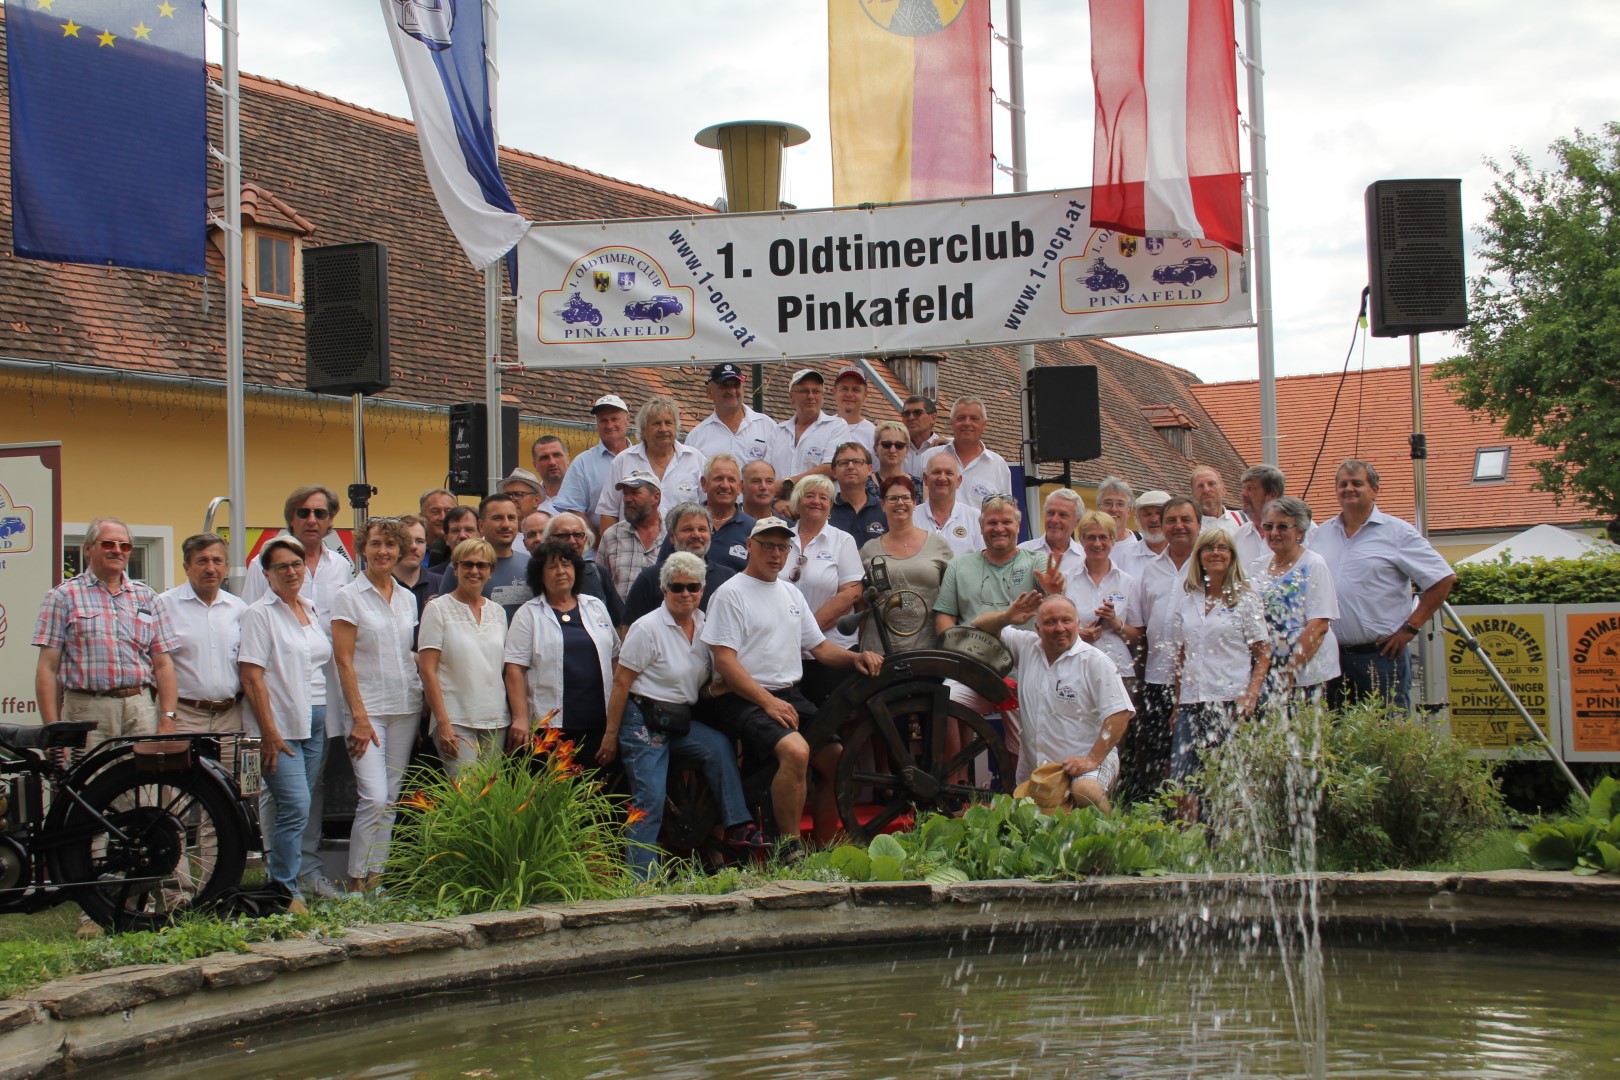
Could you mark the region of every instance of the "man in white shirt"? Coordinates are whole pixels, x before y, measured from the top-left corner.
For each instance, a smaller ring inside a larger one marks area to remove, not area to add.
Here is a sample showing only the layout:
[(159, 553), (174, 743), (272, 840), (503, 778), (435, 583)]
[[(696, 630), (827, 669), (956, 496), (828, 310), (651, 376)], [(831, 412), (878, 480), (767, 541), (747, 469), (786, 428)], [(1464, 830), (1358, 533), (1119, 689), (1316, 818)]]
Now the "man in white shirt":
[(1215, 527), (1219, 528), (1234, 536), (1244, 521), (1241, 515), (1227, 508), (1225, 501), (1224, 482), (1216, 470), (1207, 466), (1200, 466), (1189, 473), (1189, 486), (1201, 516), (1200, 530)]
[(1081, 497), (1070, 488), (1057, 488), (1046, 497), (1043, 512), (1044, 534), (1017, 545), (1021, 550), (1047, 555), (1047, 566), (1057, 565), (1067, 581), (1073, 581), (1083, 566), (1085, 557), (1075, 540), (1075, 530), (1080, 516), (1085, 510)]
[(851, 365), (841, 370), (835, 378), (834, 385), (835, 406), (838, 417), (844, 421), (849, 430), (848, 441), (855, 441), (872, 451), (875, 435), (875, 426), (871, 420), (864, 418), (863, 411), (868, 389), (867, 379), (859, 367)]
[(1166, 548), (1142, 565), (1129, 606), (1136, 619), (1129, 635), (1133, 640), (1145, 639), (1147, 650), (1140, 717), (1133, 729), (1130, 747), (1132, 792), (1139, 798), (1152, 794), (1169, 777), (1175, 707), (1175, 664), (1180, 641), (1172, 633), (1173, 618), (1185, 589), (1187, 563), (1200, 530), (1198, 506), (1193, 500), (1180, 496), (1169, 499), (1162, 508)]
[(909, 444), (903, 468), (908, 475), (922, 476), (925, 468), (924, 461), (930, 450), (946, 441), (945, 437), (935, 432), (937, 402), (927, 396), (914, 394), (907, 398), (902, 406), (901, 415), (909, 436)]
[(1111, 555), (1113, 562), (1133, 578), (1140, 579), (1145, 565), (1164, 551), (1168, 541), (1162, 529), (1162, 510), (1171, 497), (1167, 491), (1153, 489), (1137, 497), (1134, 504), (1136, 521), (1141, 532), (1139, 537), (1118, 540)]
[[(1336, 489), (1342, 512), (1322, 525), (1307, 544), (1327, 562), (1339, 602), (1340, 616), (1333, 628), (1337, 637), (1342, 678), (1329, 683), (1329, 706), (1336, 708), (1347, 702), (1368, 698), (1389, 700), (1403, 710), (1410, 707), (1410, 675), (1409, 646), (1446, 599), (1457, 580), (1449, 565), (1413, 526), (1376, 508), (1380, 476), (1367, 461), (1348, 459), (1336, 471)], [(1411, 597), (1414, 584), (1420, 593), (1415, 608)]]
[[(1121, 770), (1117, 747), (1135, 711), (1112, 661), (1079, 638), (1080, 617), (1073, 601), (1062, 594), (1044, 597), (1034, 589), (1019, 596), (1008, 609), (979, 615), (973, 625), (996, 634), (1014, 656), (1020, 676), (1019, 695), (1024, 752), (1019, 757), (1018, 780), (1022, 783), (1040, 764), (1061, 763), (1070, 780), (1069, 795), (1075, 806), (1095, 806), (1108, 814), (1111, 792)], [(1033, 632), (1017, 628), (1033, 616), (1037, 629)]]
[(779, 576), (787, 561), (794, 535), (791, 526), (781, 518), (765, 517), (750, 530), (748, 568), (719, 587), (710, 601), (701, 639), (711, 646), (716, 674), (728, 692), (714, 699), (713, 725), (740, 742), (756, 766), (774, 757), (778, 766), (771, 788), (771, 802), (784, 859), (801, 857), (800, 825), (806, 799), (808, 770), (813, 765), (821, 777), (813, 810), (816, 840), (830, 840), (839, 828), (833, 778), (842, 749), (836, 740), (827, 742), (813, 758), (800, 727), (815, 716), (816, 708), (799, 691), (803, 652), (829, 667), (852, 668), (869, 677), (880, 672), (883, 658), (874, 652), (853, 652), (827, 640), (799, 589)]
[(961, 397), (954, 403), (951, 414), (953, 439), (928, 452), (924, 459), (925, 463), (945, 454), (956, 460), (962, 479), (961, 497), (971, 508), (978, 509), (987, 497), (997, 494), (1013, 494), (1010, 469), (1006, 460), (983, 443), (983, 434), (986, 429), (988, 412), (982, 401), (972, 397)]
[(558, 435), (546, 434), (538, 437), (531, 445), (531, 460), (534, 472), (543, 484), (543, 505), (549, 511), (560, 491), (570, 463), (567, 447)]
[(985, 548), (977, 510), (957, 497), (961, 482), (959, 466), (953, 455), (940, 454), (928, 461), (923, 477), (926, 502), (914, 515), (914, 523), (926, 531), (939, 532), (956, 557)]
[(818, 371), (808, 368), (796, 371), (790, 379), (789, 394), (795, 415), (778, 424), (771, 454), (771, 460), (779, 480), (796, 482), (812, 472), (830, 476), (832, 459), (836, 447), (849, 439), (847, 426), (839, 417), (821, 412), (824, 395), (824, 379)]
[(553, 501), (557, 511), (566, 510), (585, 515), (593, 529), (598, 526), (597, 503), (613, 460), (630, 445), (628, 434), (630, 415), (625, 400), (614, 393), (597, 398), (591, 409), (599, 437), (598, 444), (576, 456), (569, 465), (561, 487)]
[(712, 366), (705, 388), (713, 407), (712, 413), (685, 435), (685, 443), (709, 457), (721, 453), (731, 453), (743, 464), (768, 458), (775, 436), (776, 423), (771, 418), (744, 405), (744, 386), (742, 369), (734, 363), (726, 362)]
[(1247, 519), (1232, 537), (1237, 556), (1245, 570), (1259, 556), (1271, 554), (1259, 527), (1266, 503), (1285, 494), (1285, 477), (1281, 469), (1268, 465), (1259, 465), (1248, 468), (1240, 477), (1240, 497)]
[[(159, 595), (158, 605), (166, 615), (179, 643), (171, 653), (177, 696), (174, 730), (182, 734), (239, 734), (243, 731), (242, 696), (238, 662), (241, 617), (249, 605), (222, 588), (228, 572), (228, 548), (223, 538), (210, 532), (189, 537), (182, 543), (183, 567), (188, 581)], [(234, 767), (236, 739), (222, 740), (222, 760), (229, 768)]]

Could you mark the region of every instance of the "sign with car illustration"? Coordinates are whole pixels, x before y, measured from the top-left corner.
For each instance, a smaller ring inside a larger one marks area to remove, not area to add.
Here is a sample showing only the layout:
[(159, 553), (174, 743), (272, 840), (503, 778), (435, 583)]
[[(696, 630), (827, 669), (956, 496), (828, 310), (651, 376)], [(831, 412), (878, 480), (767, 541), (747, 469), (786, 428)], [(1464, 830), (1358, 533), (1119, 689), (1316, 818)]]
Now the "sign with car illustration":
[(532, 368), (744, 362), (941, 351), (954, 348), (1253, 325), (1244, 259), (1220, 247), (1195, 240), (1133, 237), (1089, 227), (1090, 191), (1067, 189), (852, 208), (581, 223), (536, 224), (519, 243), (517, 331), (520, 361)]
[(41, 599), (62, 579), (60, 504), (61, 444), (53, 443), (0, 445), (0, 723), (38, 723), (34, 681), (37, 652), (30, 643)]

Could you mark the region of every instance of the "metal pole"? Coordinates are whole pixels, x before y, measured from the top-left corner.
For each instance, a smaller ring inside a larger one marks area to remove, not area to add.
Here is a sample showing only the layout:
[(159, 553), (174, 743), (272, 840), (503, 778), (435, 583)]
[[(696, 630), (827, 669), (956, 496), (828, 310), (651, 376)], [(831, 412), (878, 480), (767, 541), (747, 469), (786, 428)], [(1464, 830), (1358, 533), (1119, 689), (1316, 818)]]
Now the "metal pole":
[[(1028, 191), (1028, 178), (1023, 61), (1020, 0), (1006, 0), (1006, 8), (1009, 94), (1008, 104), (1011, 120), (1011, 148), (1013, 188), (1015, 192)], [(1038, 481), (1033, 448), (1029, 393), (1030, 377), (1037, 363), (1034, 345), (1021, 345), (1018, 350), (1020, 374), (1021, 454), (1026, 486), (1033, 480)]]
[[(484, 270), (484, 306), (486, 351), (486, 471), (490, 474), (486, 481), (485, 495), (500, 491), (500, 484), (507, 472), (502, 457), (503, 442), (502, 389), (499, 365), (502, 351), (500, 300), (501, 267), (499, 259)], [(499, 75), (495, 57), (498, 14), (493, 0), (485, 0), (483, 7), (487, 75), (492, 126), (498, 132), (496, 123)], [(498, 155), (499, 143), (497, 134), (496, 145)]]
[(1245, 0), (1245, 50), (1247, 63), (1253, 207), (1252, 263), (1255, 294), (1261, 424), (1262, 456), (1264, 464), (1275, 466), (1279, 463), (1271, 286), (1270, 278), (1269, 215), (1260, 24), (1260, 0)]
[(1411, 386), (1413, 413), (1413, 432), (1410, 438), (1411, 455), (1414, 474), (1414, 525), (1421, 534), (1427, 537), (1426, 511), (1426, 440), (1423, 432), (1422, 409), (1422, 383), (1419, 335), (1413, 334), (1408, 337), (1411, 375)]
[(362, 539), (369, 514), (369, 500), (370, 490), (367, 478), (365, 451), (364, 406), (364, 394), (354, 393), (352, 397), (353, 446), (354, 468), (354, 483), (349, 492), (354, 518), (354, 539), (357, 559), (361, 558)]
[(245, 419), (241, 202), (240, 111), (237, 0), (223, 0), (223, 18), (221, 22), (223, 88), (222, 93), (223, 167), (225, 262), (227, 456), (229, 504), (229, 584), (239, 591), (245, 578), (247, 545), (246, 526)]
[(1465, 646), (1478, 657), (1493, 680), (1512, 703), (1519, 716), (1528, 726), (1548, 756), (1583, 800), (1591, 801), (1588, 793), (1556, 751), (1548, 738), (1526, 709), (1505, 678), (1498, 670), (1478, 640), (1448, 602), (1442, 602), (1441, 611), (1443, 617), (1450, 620), (1452, 632), (1457, 634)]

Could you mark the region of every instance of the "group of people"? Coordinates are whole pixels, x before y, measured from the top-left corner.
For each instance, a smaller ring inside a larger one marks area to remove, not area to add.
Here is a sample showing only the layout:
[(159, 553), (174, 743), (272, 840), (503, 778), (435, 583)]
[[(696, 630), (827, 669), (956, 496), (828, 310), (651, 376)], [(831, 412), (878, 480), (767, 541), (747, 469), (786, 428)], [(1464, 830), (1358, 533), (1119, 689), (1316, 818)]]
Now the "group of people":
[[(1406, 703), (1406, 646), (1450, 590), (1451, 571), (1412, 527), (1377, 510), (1378, 473), (1368, 462), (1346, 461), (1336, 474), (1341, 514), (1318, 527), (1274, 467), (1242, 474), (1243, 517), (1228, 508), (1218, 472), (1195, 469), (1186, 495), (1134, 491), (1115, 476), (1100, 482), (1094, 510), (1066, 487), (1045, 497), (1040, 535), (1020, 545), (1020, 513), (1006, 461), (984, 444), (985, 404), (961, 397), (950, 411), (951, 436), (934, 433), (935, 403), (919, 395), (904, 402), (901, 423), (864, 420), (865, 376), (848, 367), (833, 382), (839, 413), (822, 413), (823, 376), (806, 368), (790, 380), (794, 416), (779, 423), (744, 406), (740, 370), (720, 363), (706, 384), (715, 411), (685, 435), (675, 401), (653, 396), (638, 411), (633, 445), (626, 402), (610, 393), (593, 404), (598, 443), (575, 457), (552, 435), (474, 508), (437, 487), (422, 494), (416, 515), (368, 519), (349, 553), (330, 536), (340, 504), (331, 488), (300, 486), (284, 502), (285, 530), (261, 544), (239, 598), (225, 589), (226, 542), (210, 533), (183, 542), (186, 582), (160, 596), (128, 577), (129, 531), (113, 518), (90, 523), (83, 571), (47, 596), (35, 631), (41, 716), (96, 720), (99, 738), (154, 732), (245, 732), (260, 739), (267, 793), (261, 810), (269, 875), (296, 903), (379, 884), (407, 762), (424, 736), (452, 774), (481, 757), (523, 748), (542, 727), (560, 728), (583, 763), (626, 785), (633, 806), (631, 863), (652, 874), (673, 759), (701, 770), (721, 811), (718, 841), (741, 854), (774, 844), (794, 858), (807, 805), (817, 842), (838, 830), (832, 779), (843, 750), (835, 734), (813, 746), (803, 731), (843, 679), (878, 674), (886, 653), (934, 648), (949, 628), (966, 624), (997, 635), (1016, 661), (1016, 697), (994, 702), (955, 682), (950, 696), (1000, 725), (1022, 781), (1040, 764), (1061, 764), (1074, 802), (1107, 808), (1121, 774), (1119, 745), (1129, 742), (1135, 791), (1193, 773), (1200, 756), (1269, 698), (1380, 692)], [(324, 761), (339, 746), (353, 767), (357, 797), (345, 889), (325, 879), (319, 858)], [(743, 778), (764, 780), (757, 821)], [(946, 745), (963, 745), (953, 721)]]

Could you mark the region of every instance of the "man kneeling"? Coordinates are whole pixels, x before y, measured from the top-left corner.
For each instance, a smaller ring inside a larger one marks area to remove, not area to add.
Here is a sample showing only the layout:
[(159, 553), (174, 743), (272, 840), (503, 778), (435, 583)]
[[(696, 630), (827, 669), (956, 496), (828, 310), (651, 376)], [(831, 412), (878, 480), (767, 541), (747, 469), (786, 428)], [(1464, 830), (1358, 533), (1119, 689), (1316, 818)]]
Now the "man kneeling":
[(817, 711), (797, 689), (803, 673), (802, 653), (833, 668), (854, 668), (867, 676), (879, 674), (883, 658), (874, 652), (852, 652), (825, 639), (813, 612), (795, 584), (778, 579), (791, 549), (792, 529), (782, 518), (764, 517), (749, 531), (747, 568), (720, 586), (711, 599), (701, 639), (711, 647), (716, 675), (730, 693), (715, 698), (715, 724), (741, 741), (748, 756), (760, 762), (774, 756), (778, 765), (771, 789), (772, 807), (785, 858), (803, 851), (798, 841), (807, 788), (808, 768), (812, 763), (822, 778), (813, 809), (816, 841), (824, 842), (836, 835), (837, 817), (832, 779), (842, 750), (835, 740), (826, 744), (811, 761), (809, 744), (799, 730)]
[[(997, 634), (1015, 658), (1019, 675), (1018, 697), (1022, 718), (1022, 745), (1017, 780), (1022, 784), (1041, 763), (1061, 763), (1069, 781), (1069, 794), (1074, 806), (1094, 805), (1107, 814), (1110, 796), (1119, 772), (1119, 758), (1115, 748), (1135, 711), (1115, 665), (1104, 653), (1079, 639), (1080, 620), (1075, 604), (1063, 594), (1047, 596), (1033, 590), (1020, 595), (1006, 610), (983, 613), (974, 620), (974, 626)], [(1033, 615), (1036, 620), (1036, 632), (1017, 629)]]

